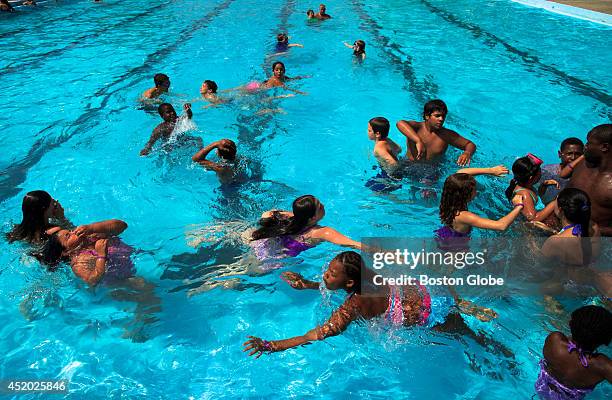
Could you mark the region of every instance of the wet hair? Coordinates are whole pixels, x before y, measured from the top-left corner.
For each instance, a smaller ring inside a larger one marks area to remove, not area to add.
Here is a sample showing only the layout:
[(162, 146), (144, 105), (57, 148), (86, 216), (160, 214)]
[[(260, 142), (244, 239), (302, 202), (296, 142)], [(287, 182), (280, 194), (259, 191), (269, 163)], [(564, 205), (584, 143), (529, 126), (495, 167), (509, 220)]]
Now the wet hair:
[(20, 240), (31, 242), (39, 241), (45, 237), (45, 229), (48, 225), (48, 221), (45, 217), (45, 213), (51, 204), (52, 198), (46, 191), (38, 190), (26, 193), (22, 201), (22, 220), (20, 224), (14, 226), (12, 230), (6, 235), (9, 242)]
[(237, 150), (236, 144), (232, 140), (226, 139), (226, 140), (230, 142), (229, 146), (227, 147), (218, 148), (218, 153), (221, 158), (228, 160), (234, 160), (236, 156)]
[(277, 61), (272, 64), (272, 71), (274, 71), (275, 67), (280, 64), (280, 66), (281, 64), (284, 70), (285, 68), (285, 67), (284, 63), (280, 62), (281, 61)]
[(277, 34), (277, 41), (279, 42), (283, 42), (288, 41), (288, 35), (284, 33), (281, 33)]
[(169, 103), (163, 103), (158, 106), (158, 113), (161, 117), (162, 112), (164, 108), (168, 108), (168, 107), (173, 109), (173, 106)]
[(434, 112), (440, 112), (444, 114), (448, 114), (448, 109), (446, 105), (443, 101), (438, 99), (435, 99), (428, 102), (424, 105), (423, 117), (429, 116)]
[(160, 85), (165, 81), (169, 81), (169, 77), (166, 74), (160, 73), (154, 75), (154, 82), (156, 87)]
[(317, 211), (317, 199), (311, 195), (303, 195), (294, 200), (292, 206), (293, 216), (288, 218), (284, 217), (277, 211), (272, 212), (272, 216), (268, 218), (262, 218), (259, 222), (260, 228), (253, 232), (252, 236), (252, 240), (296, 234), (304, 230), (307, 225), (309, 220), (314, 217)]
[(593, 352), (601, 345), (609, 345), (612, 338), (612, 313), (600, 306), (590, 305), (578, 308), (572, 312), (569, 324), (573, 340), (579, 348), (587, 352)]
[(308, 17), (309, 16), (310, 16), (315, 14), (314, 10), (310, 9), (309, 10), (308, 9), (306, 13)]
[(473, 176), (463, 173), (455, 173), (446, 178), (443, 188), (439, 209), (439, 214), (441, 222), (447, 226), (451, 227), (455, 218), (459, 213), (468, 209), (467, 206), (472, 197), (476, 186), (476, 182)]
[(389, 133), (390, 125), (389, 121), (386, 118), (382, 117), (376, 117), (369, 120), (369, 124), (374, 132), (374, 133), (378, 133), (380, 134), (382, 138), (387, 138)]
[(518, 158), (513, 164), (512, 171), (514, 176), (505, 192), (507, 198), (511, 201), (514, 196), (514, 191), (517, 185), (525, 186), (529, 181), (541, 171), (540, 165), (536, 165), (528, 156)]
[(584, 143), (578, 138), (574, 137), (569, 137), (571, 138), (567, 138), (562, 141), (560, 147), (560, 151), (563, 151), (565, 147), (572, 145), (577, 145), (583, 148), (584, 147)]
[[(567, 220), (573, 224), (579, 224), (581, 229), (581, 236), (589, 238), (589, 225), (591, 217), (591, 202), (587, 194), (582, 190), (575, 188), (566, 188), (560, 191), (557, 198), (557, 203), (559, 208), (563, 213)], [(590, 263), (592, 251), (590, 239), (581, 239), (582, 250), (583, 254), (583, 264), (586, 265)]]
[(207, 85), (208, 89), (212, 91), (212, 93), (216, 93), (218, 89), (217, 83), (211, 80), (206, 80), (203, 82)]
[(354, 285), (350, 288), (349, 292), (359, 294), (361, 294), (362, 273), (366, 271), (366, 266), (360, 254), (354, 251), (344, 251), (335, 256), (332, 262), (337, 262), (341, 264), (348, 279), (354, 280)]
[(365, 54), (365, 49), (366, 45), (365, 41), (361, 40), (357, 40), (356, 42), (355, 40), (355, 46), (356, 44), (358, 48), (355, 50), (354, 51), (353, 55), (358, 55)]
[(37, 250), (32, 252), (31, 255), (38, 259), (38, 261), (46, 265), (49, 271), (55, 271), (58, 267), (60, 263), (63, 259), (63, 253), (64, 249), (62, 245), (59, 240), (57, 232), (56, 232), (51, 235), (41, 248)]

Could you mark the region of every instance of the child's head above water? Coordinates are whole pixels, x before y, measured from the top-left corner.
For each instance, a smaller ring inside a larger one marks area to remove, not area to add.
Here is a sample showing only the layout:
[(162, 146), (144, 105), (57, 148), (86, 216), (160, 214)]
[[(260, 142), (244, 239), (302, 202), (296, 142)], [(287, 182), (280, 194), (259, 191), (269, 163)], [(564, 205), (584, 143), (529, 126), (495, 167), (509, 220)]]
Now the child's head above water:
[(287, 43), (288, 41), (288, 35), (284, 33), (279, 33), (277, 36), (277, 42), (280, 43)]
[(217, 93), (218, 88), (217, 83), (211, 80), (205, 80), (202, 84), (200, 90), (201, 94), (213, 93), (213, 94)]
[(307, 16), (310, 20), (311, 19), (315, 18), (315, 13), (312, 9), (308, 9), (310, 10), (307, 10)]
[(280, 78), (284, 77), (285, 73), (285, 64), (279, 61), (277, 61), (272, 64), (272, 68), (273, 74), (275, 77)]
[(473, 199), (476, 194), (476, 182), (472, 175), (461, 173), (456, 173), (451, 175), (445, 180), (439, 210), (441, 222), (447, 226), (452, 226), (455, 217), (462, 211), (466, 211), (468, 203)]
[(587, 352), (593, 352), (601, 345), (609, 345), (612, 338), (612, 313), (600, 306), (588, 305), (579, 308), (572, 312), (569, 324), (571, 332), (572, 339), (578, 347)]
[(330, 262), (326, 271), (323, 276), (323, 280), (327, 289), (334, 290), (343, 289), (350, 293), (361, 294), (361, 281), (362, 273), (365, 269), (365, 264), (360, 254), (354, 251), (346, 251), (339, 254)]
[(353, 45), (355, 55), (359, 55), (365, 53), (366, 44), (365, 41), (362, 40), (358, 40), (354, 42), (354, 47)]
[(530, 153), (527, 156), (521, 157), (514, 162), (512, 167), (513, 177), (509, 186), (505, 192), (506, 196), (510, 201), (514, 196), (514, 191), (517, 185), (527, 188), (538, 182), (541, 176), (541, 170), (542, 160)]
[(383, 117), (376, 117), (369, 120), (368, 125), (368, 135), (369, 139), (374, 140), (383, 140), (387, 138), (389, 133), (390, 125), (389, 121)]
[(177, 117), (176, 111), (175, 110), (171, 104), (167, 103), (163, 103), (159, 105), (158, 110), (159, 115), (160, 115), (165, 122), (172, 122), (176, 121)]
[(236, 158), (237, 148), (235, 142), (229, 139), (223, 139), (220, 146), (217, 148), (217, 152), (220, 158), (231, 161)]
[(154, 81), (155, 87), (167, 90), (170, 86), (170, 80), (169, 78), (166, 74), (160, 73), (154, 75)]
[(571, 137), (562, 141), (558, 155), (560, 159), (562, 164), (565, 165), (573, 161), (582, 155), (584, 151), (584, 144), (579, 138)]

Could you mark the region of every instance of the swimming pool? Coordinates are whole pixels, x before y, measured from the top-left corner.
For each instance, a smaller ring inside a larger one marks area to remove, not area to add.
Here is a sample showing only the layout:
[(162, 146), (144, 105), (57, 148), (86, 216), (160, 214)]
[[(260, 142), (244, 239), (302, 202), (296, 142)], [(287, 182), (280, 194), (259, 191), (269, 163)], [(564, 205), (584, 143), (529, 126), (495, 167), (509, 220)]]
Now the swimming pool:
[[(475, 165), (511, 164), (515, 157), (530, 151), (554, 163), (559, 141), (568, 136), (583, 137), (594, 126), (611, 120), (610, 28), (503, 1), (464, 1), (406, 0), (371, 4), (356, 0), (326, 2), (332, 21), (307, 25), (304, 12), (318, 4), (292, 0), (134, 1), (48, 3), (18, 15), (0, 15), (3, 128), (0, 157), (0, 204), (5, 231), (20, 218), (19, 202), (26, 191), (43, 188), (62, 201), (69, 219), (78, 224), (117, 216), (129, 222), (123, 239), (142, 250), (135, 260), (139, 275), (156, 285), (157, 300), (150, 300), (138, 318), (146, 319), (143, 344), (120, 337), (134, 325), (134, 303), (119, 301), (103, 290), (89, 291), (66, 270), (49, 275), (23, 253), (23, 247), (0, 243), (2, 343), (1, 379), (70, 379), (70, 397), (146, 396), (187, 398), (248, 397), (393, 397), (417, 399), (484, 399), (531, 398), (545, 330), (566, 324), (545, 315), (539, 299), (503, 299), (490, 303), (501, 315), (495, 323), (471, 322), (514, 350), (514, 361), (487, 352), (472, 342), (463, 343), (417, 330), (389, 335), (379, 325), (353, 326), (342, 336), (254, 361), (243, 354), (240, 346), (250, 334), (277, 339), (301, 334), (328, 316), (337, 299), (294, 291), (278, 279), (278, 273), (250, 279), (236, 290), (214, 290), (189, 297), (186, 291), (195, 286), (204, 266), (230, 261), (236, 250), (212, 243), (197, 251), (187, 245), (185, 235), (192, 224), (208, 226), (226, 221), (254, 221), (267, 208), (287, 208), (296, 196), (311, 192), (324, 202), (327, 212), (324, 222), (355, 238), (366, 236), (428, 237), (438, 224), (436, 205), (419, 201), (405, 190), (390, 196), (375, 195), (363, 186), (375, 165), (366, 133), (367, 119), (381, 114), (391, 120), (420, 117), (423, 102), (439, 96), (450, 106), (447, 124), (478, 144)], [(219, 188), (215, 177), (188, 161), (195, 148), (181, 148), (170, 154), (137, 155), (160, 117), (144, 112), (136, 101), (158, 71), (168, 74), (172, 81), (170, 101), (175, 105), (196, 98), (203, 79), (214, 79), (223, 90), (263, 76), (270, 68), (265, 56), (273, 51), (275, 33), (285, 30), (305, 48), (295, 48), (282, 58), (289, 76), (313, 75), (293, 85), (309, 95), (284, 99), (275, 104), (287, 113), (256, 115), (258, 104), (203, 109), (194, 101), (194, 120), (205, 143), (228, 136), (263, 173), (265, 181), (246, 186), (230, 199)], [(507, 204), (495, 193), (507, 186), (507, 180), (486, 180), (473, 209), (499, 216)], [(339, 249), (325, 244), (304, 254), (296, 268), (312, 278)], [(368, 56), (363, 65), (355, 64), (341, 41), (366, 40)], [(599, 387), (592, 398), (610, 398), (611, 388)], [(20, 309), (29, 309), (30, 321)]]

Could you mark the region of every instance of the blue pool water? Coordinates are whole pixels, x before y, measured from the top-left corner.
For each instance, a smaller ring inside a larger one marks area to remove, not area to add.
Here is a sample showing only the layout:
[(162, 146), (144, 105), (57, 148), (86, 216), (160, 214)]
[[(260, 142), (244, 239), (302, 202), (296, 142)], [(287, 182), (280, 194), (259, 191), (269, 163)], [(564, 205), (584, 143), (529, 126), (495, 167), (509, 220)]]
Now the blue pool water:
[[(510, 165), (517, 156), (532, 152), (553, 163), (560, 140), (571, 135), (583, 138), (591, 127), (609, 121), (612, 111), (611, 29), (501, 0), (390, 0), (379, 2), (329, 0), (326, 4), (333, 20), (307, 25), (304, 12), (318, 3), (292, 0), (143, 0), (123, 1), (109, 0), (100, 5), (85, 1), (49, 2), (17, 14), (0, 16), (1, 72), (0, 210), (5, 233), (20, 217), (20, 200), (28, 190), (45, 189), (61, 202), (75, 225), (113, 217), (124, 219), (130, 227), (121, 237), (140, 250), (135, 258), (138, 274), (155, 286), (155, 295), (137, 302), (121, 300), (107, 289), (89, 290), (65, 269), (50, 275), (24, 253), (24, 247), (0, 242), (0, 352), (0, 379), (70, 379), (70, 398), (137, 397), (145, 394), (156, 398), (343, 397), (431, 399), (528, 399), (532, 395), (542, 343), (549, 329), (565, 329), (565, 321), (547, 316), (539, 298), (482, 300), (499, 311), (500, 318), (489, 325), (468, 320), (473, 329), (482, 329), (514, 351), (514, 360), (486, 350), (469, 340), (460, 341), (418, 330), (391, 333), (375, 323), (352, 327), (340, 337), (255, 360), (242, 354), (241, 345), (249, 334), (274, 339), (302, 334), (326, 318), (340, 298), (292, 290), (278, 279), (278, 272), (255, 278), (247, 278), (234, 290), (216, 289), (188, 296), (212, 265), (230, 263), (245, 250), (228, 240), (204, 244), (197, 250), (187, 244), (186, 233), (200, 227), (223, 226), (234, 232), (270, 208), (288, 208), (295, 197), (309, 192), (320, 198), (328, 211), (324, 223), (352, 237), (375, 236), (429, 237), (438, 224), (437, 205), (418, 200), (407, 185), (390, 196), (378, 195), (363, 187), (375, 164), (366, 132), (368, 118), (383, 115), (391, 121), (419, 117), (424, 101), (442, 97), (451, 109), (447, 124), (479, 145), (473, 165)], [(201, 81), (213, 78), (223, 90), (268, 74), (276, 34), (288, 30), (292, 42), (304, 44), (281, 57), (289, 76), (312, 75), (291, 85), (309, 94), (272, 103), (286, 113), (256, 115), (263, 106), (245, 101), (233, 106), (203, 109), (203, 103), (192, 101), (197, 133), (206, 142), (226, 137), (237, 141), (239, 150), (263, 175), (263, 179), (229, 195), (219, 190), (215, 176), (189, 161), (196, 148), (179, 148), (169, 155), (156, 152), (145, 158), (138, 155), (160, 117), (143, 111), (137, 100), (157, 72), (167, 73), (173, 82), (168, 100), (177, 107), (198, 97)], [(499, 193), (509, 181), (488, 179), (473, 209), (497, 217), (508, 207)], [(340, 249), (326, 244), (303, 254), (292, 267), (313, 278)], [(367, 42), (367, 60), (358, 65), (341, 42), (360, 39)], [(592, 398), (611, 397), (610, 385), (597, 388)], [(394, 128), (390, 135), (404, 145)]]

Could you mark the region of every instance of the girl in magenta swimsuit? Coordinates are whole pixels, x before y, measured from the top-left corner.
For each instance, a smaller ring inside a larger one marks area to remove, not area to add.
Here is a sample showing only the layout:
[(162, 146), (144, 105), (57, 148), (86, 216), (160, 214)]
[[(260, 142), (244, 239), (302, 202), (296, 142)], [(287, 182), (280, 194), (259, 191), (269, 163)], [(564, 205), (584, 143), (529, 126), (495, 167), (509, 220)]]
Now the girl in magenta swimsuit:
[(541, 400), (580, 400), (592, 392), (596, 385), (604, 381), (612, 384), (612, 361), (607, 356), (597, 353), (596, 349), (602, 345), (609, 345), (612, 338), (612, 314), (603, 307), (591, 305), (579, 308), (572, 313), (569, 324), (572, 336), (566, 337), (562, 332), (552, 332), (546, 339), (543, 350), (543, 357), (540, 362), (540, 371), (534, 388)]
[(48, 231), (49, 239), (39, 254), (39, 259), (54, 269), (62, 259), (69, 259), (73, 272), (91, 286), (95, 286), (99, 283), (111, 284), (126, 280), (134, 276), (135, 269), (131, 257), (134, 249), (115, 236), (124, 231), (128, 226), (125, 222), (118, 220), (109, 220), (77, 227), (73, 231), (57, 228), (53, 228)]
[(484, 218), (468, 210), (468, 204), (476, 197), (476, 182), (472, 175), (484, 174), (502, 176), (508, 172), (506, 168), (502, 166), (487, 168), (468, 168), (462, 169), (447, 178), (444, 184), (439, 210), (440, 219), (444, 225), (435, 231), (435, 238), (440, 248), (446, 250), (459, 250), (467, 248), (472, 227), (503, 231), (507, 229), (520, 213), (523, 207), (520, 196), (513, 197), (514, 208), (510, 213), (498, 220)]
[(304, 195), (293, 201), (292, 212), (276, 210), (265, 212), (259, 222), (260, 227), (251, 234), (251, 246), (259, 260), (289, 257), (294, 257), (306, 250), (326, 241), (343, 246), (361, 249), (362, 244), (343, 235), (332, 228), (319, 226), (319, 222), (325, 215), (325, 209), (322, 203), (312, 195)]
[[(469, 329), (459, 314), (453, 310), (453, 299), (449, 297), (440, 297), (432, 296), (426, 287), (420, 285), (395, 287), (372, 284), (374, 273), (366, 267), (361, 256), (353, 251), (347, 251), (339, 254), (332, 260), (323, 276), (323, 282), (328, 290), (345, 290), (348, 295), (343, 304), (334, 312), (326, 323), (309, 331), (305, 335), (283, 340), (268, 341), (249, 335), (250, 340), (244, 343), (244, 351), (258, 357), (262, 354), (281, 351), (340, 334), (355, 320), (382, 317), (393, 325), (402, 326), (421, 326), (441, 331), (466, 333), (471, 335), (482, 344), (482, 338)], [(292, 279), (292, 287), (299, 289), (318, 289), (321, 283), (305, 280), (298, 274), (287, 272), (286, 276)]]

